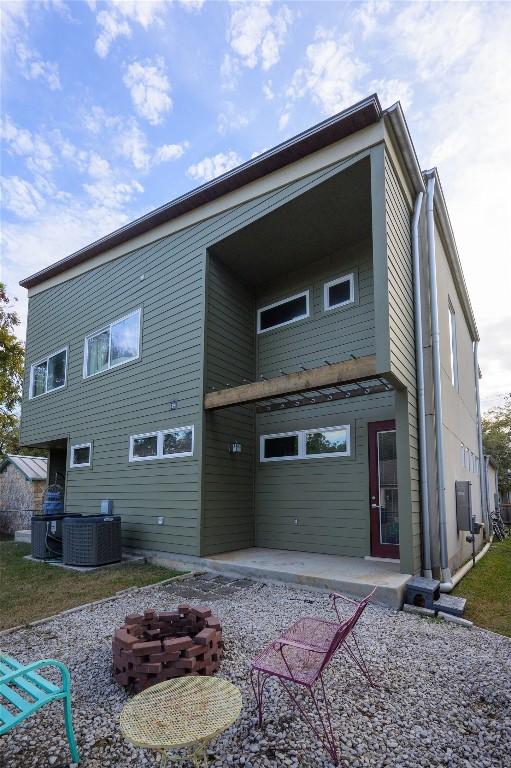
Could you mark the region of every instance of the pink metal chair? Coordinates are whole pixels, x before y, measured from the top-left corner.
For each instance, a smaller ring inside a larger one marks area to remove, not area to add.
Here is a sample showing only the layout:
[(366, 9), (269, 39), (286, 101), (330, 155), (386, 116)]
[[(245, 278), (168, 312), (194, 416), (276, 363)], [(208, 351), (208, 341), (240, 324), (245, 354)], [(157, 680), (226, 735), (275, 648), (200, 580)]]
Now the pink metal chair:
[[(330, 621), (315, 617), (303, 617), (284, 631), (278, 639), (267, 646), (251, 663), (251, 682), (258, 710), (259, 725), (262, 726), (264, 688), (269, 678), (274, 677), (280, 683), (336, 766), (340, 765), (336, 740), (333, 731), (329, 704), (324, 685), (323, 674), (328, 664), (338, 649), (343, 650), (356, 664), (373, 687), (378, 687), (373, 681), (361, 652), (354, 633), (354, 628), (374, 593), (376, 588), (361, 601), (352, 600), (336, 593), (331, 594), (338, 621)], [(291, 684), (297, 684), (308, 691), (319, 719), (320, 728), (315, 724), (295, 693)], [(337, 604), (338, 599), (355, 606), (352, 616), (342, 619)], [(314, 689), (319, 680), (319, 697)]]

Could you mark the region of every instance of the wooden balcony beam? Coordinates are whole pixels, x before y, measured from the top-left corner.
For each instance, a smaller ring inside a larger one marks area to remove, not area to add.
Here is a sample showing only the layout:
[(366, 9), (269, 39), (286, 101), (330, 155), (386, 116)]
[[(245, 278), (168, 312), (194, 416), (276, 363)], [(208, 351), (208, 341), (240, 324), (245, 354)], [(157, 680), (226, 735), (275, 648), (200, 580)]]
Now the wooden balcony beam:
[(204, 398), (204, 409), (211, 410), (255, 403), (270, 399), (317, 390), (324, 388), (372, 379), (377, 376), (376, 355), (370, 355), (308, 370), (292, 373), (269, 379), (207, 393)]

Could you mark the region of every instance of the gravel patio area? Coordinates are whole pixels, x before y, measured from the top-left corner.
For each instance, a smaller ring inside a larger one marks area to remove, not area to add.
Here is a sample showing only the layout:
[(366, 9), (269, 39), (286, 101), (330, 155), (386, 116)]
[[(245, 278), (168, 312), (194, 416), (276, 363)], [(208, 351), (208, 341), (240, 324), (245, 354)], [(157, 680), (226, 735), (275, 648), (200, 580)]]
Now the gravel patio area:
[[(511, 640), (476, 628), (471, 630), (371, 605), (360, 620), (358, 638), (381, 690), (370, 689), (355, 667), (339, 654), (331, 663), (326, 678), (333, 705), (334, 727), (340, 739), (342, 760), (351, 768), (390, 766), (397, 768), (444, 766), (451, 768), (511, 767)], [(328, 595), (292, 588), (205, 575), (127, 593), (116, 599), (61, 616), (50, 622), (0, 637), (0, 649), (23, 662), (54, 656), (67, 664), (72, 674), (74, 726), (84, 768), (139, 768), (158, 765), (153, 754), (130, 746), (120, 735), (117, 721), (127, 695), (111, 678), (111, 635), (127, 614), (150, 608), (169, 610), (181, 602), (209, 605), (223, 624), (226, 653), (220, 674), (240, 686), (245, 705), (237, 724), (211, 745), (210, 768), (227, 766), (325, 768), (331, 764), (315, 743), (279, 688), (269, 685), (264, 730), (258, 730), (249, 678), (249, 660), (284, 627), (303, 615), (332, 616)], [(47, 707), (0, 740), (0, 766), (7, 768), (39, 768), (65, 765), (69, 759), (60, 703)]]

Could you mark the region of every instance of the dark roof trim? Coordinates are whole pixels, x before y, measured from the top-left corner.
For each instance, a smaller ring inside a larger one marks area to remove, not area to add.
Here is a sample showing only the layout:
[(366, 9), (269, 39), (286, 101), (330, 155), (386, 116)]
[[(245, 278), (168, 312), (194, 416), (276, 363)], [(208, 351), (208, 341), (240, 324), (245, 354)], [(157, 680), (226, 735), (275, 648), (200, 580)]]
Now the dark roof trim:
[(280, 169), (379, 121), (382, 115), (381, 106), (376, 93), (349, 108), (305, 131), (221, 176), (162, 206), (27, 278), (20, 282), (21, 287), (30, 288), (91, 258), (108, 249), (121, 244), (156, 227)]

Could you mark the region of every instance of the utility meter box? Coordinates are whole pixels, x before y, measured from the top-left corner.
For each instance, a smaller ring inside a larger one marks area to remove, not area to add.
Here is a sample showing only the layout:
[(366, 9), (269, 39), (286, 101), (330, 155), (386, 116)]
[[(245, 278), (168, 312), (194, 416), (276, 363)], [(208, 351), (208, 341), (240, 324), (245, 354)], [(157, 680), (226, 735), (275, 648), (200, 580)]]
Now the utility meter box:
[(103, 515), (111, 515), (113, 510), (113, 500), (109, 499), (105, 499), (100, 501), (100, 513)]
[(471, 493), (471, 485), (470, 481), (455, 481), (456, 506), (457, 526), (459, 530), (472, 532), (472, 516)]

